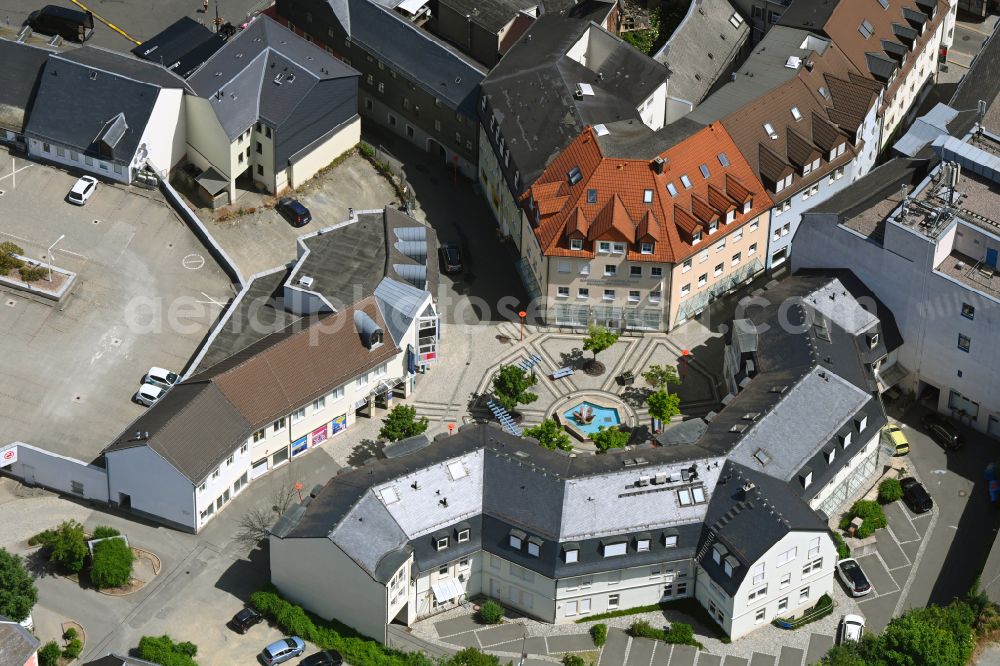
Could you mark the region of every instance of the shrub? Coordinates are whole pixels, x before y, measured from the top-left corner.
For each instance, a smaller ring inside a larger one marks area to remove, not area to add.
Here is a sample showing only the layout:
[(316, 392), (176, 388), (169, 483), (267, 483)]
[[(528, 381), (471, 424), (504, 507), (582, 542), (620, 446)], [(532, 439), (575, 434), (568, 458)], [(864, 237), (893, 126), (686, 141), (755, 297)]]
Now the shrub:
[(55, 531), (50, 544), (51, 548), (50, 561), (63, 567), (70, 572), (77, 573), (82, 570), (88, 553), (82, 523), (70, 520), (62, 523)]
[(673, 623), (668, 630), (654, 628), (646, 620), (637, 620), (629, 627), (628, 632), (631, 636), (663, 641), (669, 643), (690, 645), (703, 650), (703, 645), (694, 638), (693, 627), (689, 624), (678, 622)]
[(569, 436), (554, 419), (544, 419), (538, 426), (527, 428), (523, 431), (525, 436), (537, 439), (540, 445), (545, 448), (552, 450), (558, 449), (563, 450), (572, 450), (572, 444)]
[(492, 655), (488, 655), (473, 647), (469, 647), (458, 652), (450, 658), (444, 659), (439, 662), (438, 666), (500, 666), (500, 662), (499, 657)]
[(98, 526), (93, 530), (92, 539), (101, 539), (120, 536), (120, 532), (115, 528), (108, 526)]
[(62, 656), (69, 660), (77, 659), (82, 651), (83, 646), (81, 641), (79, 638), (73, 637), (62, 651)]
[(486, 600), (480, 607), (478, 614), (478, 619), (484, 624), (498, 624), (502, 621), (504, 614), (502, 606), (494, 600)]
[(169, 635), (155, 636), (144, 636), (140, 639), (138, 649), (138, 656), (142, 659), (164, 666), (198, 666), (193, 657), (197, 651), (197, 647), (188, 642), (175, 643)]
[(887, 478), (880, 483), (878, 489), (878, 501), (883, 504), (888, 504), (896, 501), (902, 498), (903, 492), (901, 485), (898, 479), (892, 478)]
[(858, 500), (851, 508), (847, 518), (851, 519), (856, 518), (861, 518), (863, 522), (861, 526), (857, 531), (856, 536), (863, 539), (869, 537), (878, 529), (886, 527), (887, 521), (885, 514), (881, 506), (877, 502), (870, 500)]
[(90, 573), (90, 577), (95, 586), (101, 589), (121, 587), (127, 584), (131, 578), (134, 556), (130, 547), (121, 538), (113, 538), (98, 542), (94, 546), (93, 561)]
[(27, 618), (37, 600), (37, 589), (34, 585), (34, 580), (25, 568), (20, 556), (11, 553), (0, 547), (0, 614), (17, 622), (21, 621)]
[(10, 241), (0, 242), (0, 275), (6, 275), (13, 269), (21, 269), (25, 263), (14, 255), (22, 255), (24, 251), (21, 247)]
[(363, 142), (359, 144), (359, 151), (364, 158), (370, 159), (374, 159), (375, 155), (375, 149), (370, 145)]
[(836, 547), (838, 556), (838, 559), (842, 560), (850, 557), (850, 549), (839, 532), (831, 532), (831, 536)]
[(21, 280), (27, 283), (39, 281), (47, 276), (48, 272), (46, 268), (39, 266), (23, 265), (25, 266), (20, 267), (20, 274)]
[(70, 641), (78, 637), (78, 633), (76, 629), (70, 626), (64, 633), (62, 637), (66, 640)]
[(56, 532), (50, 529), (36, 534), (29, 538), (28, 543), (29, 546), (34, 546), (51, 547), (54, 542)]
[(586, 662), (581, 656), (567, 653), (563, 657), (562, 662), (563, 666), (585, 666)]
[(607, 636), (607, 625), (603, 623), (592, 625), (590, 632), (595, 646), (600, 647), (605, 644)]
[(57, 666), (62, 653), (58, 645), (55, 641), (48, 641), (38, 652), (38, 658), (40, 666)]

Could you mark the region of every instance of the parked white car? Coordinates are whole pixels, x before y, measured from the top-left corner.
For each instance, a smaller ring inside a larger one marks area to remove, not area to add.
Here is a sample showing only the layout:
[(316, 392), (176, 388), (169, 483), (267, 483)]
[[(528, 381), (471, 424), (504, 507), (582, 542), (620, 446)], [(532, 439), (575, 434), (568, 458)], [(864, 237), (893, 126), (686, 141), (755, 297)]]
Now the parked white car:
[(144, 383), (153, 385), (165, 389), (170, 388), (180, 380), (180, 376), (163, 368), (153, 366), (150, 368), (144, 378)]
[(134, 397), (135, 401), (142, 405), (149, 407), (156, 403), (167, 392), (162, 388), (149, 383), (144, 383), (137, 392)]
[(91, 176), (82, 176), (74, 185), (67, 197), (68, 202), (83, 206), (92, 195), (96, 189), (98, 183), (97, 179)]
[(838, 641), (841, 645), (847, 642), (860, 642), (863, 635), (865, 627), (865, 617), (854, 614), (846, 614), (841, 621), (838, 634)]

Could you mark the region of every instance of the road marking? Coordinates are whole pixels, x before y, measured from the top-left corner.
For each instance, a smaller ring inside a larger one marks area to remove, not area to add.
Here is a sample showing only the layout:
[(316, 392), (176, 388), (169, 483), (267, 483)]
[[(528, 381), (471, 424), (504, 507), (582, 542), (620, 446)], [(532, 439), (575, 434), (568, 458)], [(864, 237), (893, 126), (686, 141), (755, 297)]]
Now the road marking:
[(107, 20), (95, 12), (94, 12), (77, 0), (70, 0), (75, 4), (85, 11), (90, 13), (97, 19), (103, 23), (108, 27), (135, 44), (140, 46), (141, 42), (133, 38), (123, 30)]
[[(0, 181), (1, 181), (7, 178), (16, 176), (16, 174), (29, 168), (33, 165), (32, 164), (28, 164), (20, 168), (14, 168), (11, 173), (5, 175), (0, 177)], [(14, 187), (16, 190), (16, 177), (12, 182), (15, 183)]]
[(970, 24), (962, 23), (956, 24), (956, 28), (964, 29), (981, 35), (985, 37), (990, 37), (992, 33), (980, 30)]
[(197, 270), (201, 268), (205, 265), (205, 260), (203, 256), (197, 253), (193, 253), (185, 256), (182, 260), (182, 266), (189, 270)]
[(204, 304), (213, 304), (218, 306), (221, 308), (225, 308), (225, 304), (214, 299), (208, 295), (204, 292), (200, 292), (208, 301), (196, 301), (197, 303)]
[(942, 475), (947, 474), (947, 470), (943, 469), (934, 469), (936, 470), (931, 470), (930, 474)]

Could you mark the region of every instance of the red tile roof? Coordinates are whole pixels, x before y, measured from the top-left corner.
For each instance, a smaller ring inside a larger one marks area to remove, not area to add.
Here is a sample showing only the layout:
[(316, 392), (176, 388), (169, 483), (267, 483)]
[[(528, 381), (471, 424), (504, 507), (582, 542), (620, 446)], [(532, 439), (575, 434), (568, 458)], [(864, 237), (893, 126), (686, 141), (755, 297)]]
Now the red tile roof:
[[(543, 252), (547, 256), (593, 256), (596, 242), (603, 240), (629, 243), (628, 260), (667, 263), (680, 262), (701, 247), (691, 243), (691, 234), (700, 229), (707, 232), (709, 222), (718, 222), (719, 232), (724, 234), (755, 218), (773, 205), (762, 185), (722, 124), (715, 122), (662, 153), (663, 173), (658, 175), (649, 161), (604, 157), (590, 126), (556, 157), (524, 195), (522, 202)], [(586, 239), (583, 251), (569, 250), (569, 237)], [(654, 242), (653, 254), (642, 254), (639, 242)], [(735, 209), (737, 213), (735, 223), (724, 224), (728, 212)], [(742, 205), (752, 200), (752, 209), (742, 215)], [(569, 175), (579, 169), (580, 178), (572, 183)], [(685, 186), (681, 176), (686, 176), (690, 186)], [(667, 189), (669, 183), (677, 196)]]

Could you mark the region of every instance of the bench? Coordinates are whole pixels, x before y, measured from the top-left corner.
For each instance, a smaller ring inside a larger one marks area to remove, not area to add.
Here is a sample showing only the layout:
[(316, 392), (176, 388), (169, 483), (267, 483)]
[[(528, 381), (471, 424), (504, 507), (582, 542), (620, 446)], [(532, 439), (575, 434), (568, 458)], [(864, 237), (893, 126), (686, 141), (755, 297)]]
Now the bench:
[(559, 379), (571, 376), (575, 372), (573, 368), (568, 366), (557, 369), (551, 374), (552, 379)]

